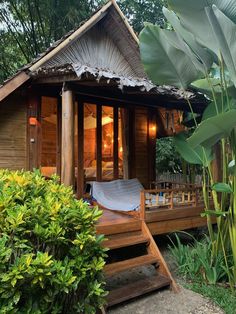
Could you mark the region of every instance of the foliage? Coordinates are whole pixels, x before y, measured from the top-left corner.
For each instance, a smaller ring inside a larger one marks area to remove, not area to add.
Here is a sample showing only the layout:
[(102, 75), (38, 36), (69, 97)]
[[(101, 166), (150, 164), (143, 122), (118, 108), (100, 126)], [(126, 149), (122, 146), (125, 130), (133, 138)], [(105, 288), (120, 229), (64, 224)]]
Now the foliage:
[[(153, 25), (147, 25), (141, 33), (140, 38), (141, 55), (145, 70), (153, 82), (159, 84), (171, 84), (184, 90), (183, 91), (195, 124), (195, 129), (192, 135), (187, 139), (177, 139), (177, 147), (183, 158), (189, 162), (201, 164), (203, 171), (203, 190), (205, 209), (211, 243), (211, 257), (213, 261), (223, 254), (225, 271), (233, 291), (236, 285), (236, 169), (235, 165), (236, 151), (236, 143), (235, 122), (236, 112), (235, 108), (236, 98), (235, 90), (236, 86), (236, 62), (235, 55), (236, 47), (235, 43), (236, 17), (235, 0), (218, 0), (202, 1), (168, 0), (168, 5), (172, 10), (164, 8), (163, 13), (173, 28), (170, 32)], [(198, 123), (190, 101), (185, 90), (193, 85), (195, 89), (205, 93), (212, 100), (203, 115), (202, 122)], [(215, 182), (208, 152), (218, 142), (221, 148), (222, 182)], [(217, 234), (214, 234), (212, 227), (212, 216), (217, 219)], [(202, 157), (195, 160), (195, 156), (200, 157), (200, 151)], [(211, 192), (212, 200), (208, 197)]]
[(129, 20), (135, 31), (138, 33), (141, 31), (144, 26), (145, 22), (149, 22), (157, 24), (161, 26), (165, 26), (165, 21), (164, 16), (162, 13), (162, 6), (167, 2), (164, 0), (119, 0), (121, 1), (117, 1), (125, 15)]
[(225, 280), (227, 278), (225, 272), (224, 258), (222, 254), (220, 254), (212, 258), (211, 251), (211, 243), (210, 239), (206, 235), (200, 242), (193, 238), (194, 241), (193, 244), (182, 244), (179, 236), (175, 233), (176, 244), (171, 240), (172, 244), (169, 248), (172, 256), (175, 262), (178, 267), (178, 272), (182, 275), (184, 275), (187, 279), (191, 279), (200, 282), (204, 281), (208, 283), (214, 285), (221, 280)]
[[(44, 51), (54, 42), (70, 31), (77, 28), (82, 22), (89, 18), (94, 11), (100, 6), (107, 2), (106, 0), (45, 0), (3, 0), (0, 4), (0, 83), (15, 72), (21, 66), (29, 62), (39, 54)], [(162, 0), (119, 0), (118, 3), (128, 18), (135, 31), (139, 32), (146, 21), (164, 25), (164, 17), (161, 10), (161, 5), (166, 2)]]
[[(234, 294), (232, 294), (230, 289), (224, 284), (225, 276), (224, 266), (222, 262), (223, 258), (222, 256), (218, 258), (218, 262), (212, 263), (210, 251), (211, 246), (210, 239), (206, 237), (199, 241), (191, 236), (192, 241), (185, 244), (183, 244), (181, 234), (177, 235), (175, 233), (175, 239), (172, 240), (172, 245), (169, 246), (171, 254), (174, 259), (175, 263), (178, 267), (177, 270), (180, 275), (184, 277), (184, 282), (180, 281), (183, 286), (209, 298), (216, 304), (224, 310), (226, 314), (231, 314), (235, 312), (236, 302), (236, 298)], [(212, 264), (215, 265), (212, 269), (208, 266)], [(221, 284), (217, 283), (220, 278)]]
[(6, 78), (11, 76), (13, 72), (13, 69), (16, 69), (20, 67), (25, 62), (25, 58), (20, 54), (16, 53), (14, 53), (14, 48), (15, 44), (14, 40), (10, 34), (0, 29), (0, 83), (6, 79)]
[(0, 60), (0, 82), (5, 79), (14, 72), (22, 65), (29, 62), (39, 54), (44, 51), (54, 42), (70, 31), (78, 27), (80, 23), (87, 19), (97, 7), (105, 2), (104, 0), (84, 0), (80, 1), (74, 0), (64, 0), (60, 1), (50, 0), (3, 0), (0, 5), (0, 30), (1, 34), (0, 45), (0, 53), (2, 57)]
[(182, 42), (175, 32), (169, 30), (163, 29), (156, 25), (148, 24), (140, 34), (140, 49), (145, 71), (155, 84), (164, 85), (164, 84), (173, 85), (179, 88), (186, 89), (189, 84), (200, 76), (200, 72), (192, 61), (189, 55), (185, 53), (186, 45), (183, 41)]
[(172, 137), (167, 137), (165, 138), (161, 138), (157, 140), (156, 145), (156, 167), (159, 173), (169, 172), (174, 173), (178, 173), (182, 172), (182, 160), (180, 156), (177, 152), (174, 145)]
[(206, 148), (204, 151), (201, 146), (192, 147), (187, 140), (188, 138), (188, 134), (187, 132), (183, 132), (178, 134), (174, 137), (173, 141), (175, 145), (176, 149), (181, 156), (189, 163), (197, 165), (207, 165), (213, 158), (213, 156), (211, 148)]
[(75, 199), (71, 188), (58, 184), (56, 177), (47, 181), (37, 172), (32, 173), (20, 171), (14, 172), (0, 169), (0, 301), (1, 313), (82, 313), (93, 313), (103, 304), (104, 296), (102, 269), (103, 269), (105, 252), (100, 245), (103, 238), (96, 236), (94, 224), (102, 213), (96, 208), (90, 209), (87, 204)]

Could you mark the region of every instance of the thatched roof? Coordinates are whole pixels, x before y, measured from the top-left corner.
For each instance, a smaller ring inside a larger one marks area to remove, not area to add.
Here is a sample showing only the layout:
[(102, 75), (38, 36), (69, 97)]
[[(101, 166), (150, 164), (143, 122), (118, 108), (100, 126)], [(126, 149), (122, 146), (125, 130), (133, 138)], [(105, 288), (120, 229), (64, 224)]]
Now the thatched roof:
[[(99, 81), (101, 79), (106, 80), (108, 85), (111, 80), (121, 89), (125, 87), (136, 88), (146, 92), (152, 91), (152, 94), (165, 94), (170, 95), (176, 99), (183, 99), (183, 93), (179, 90), (173, 87), (167, 86), (155, 86), (148, 80), (144, 72), (140, 58), (138, 39), (114, 0), (111, 0), (91, 17), (88, 21), (83, 24), (76, 30), (69, 33), (47, 50), (31, 63), (27, 65), (0, 87), (0, 101), (16, 89), (29, 80), (34, 80), (56, 76), (64, 76), (70, 74), (75, 75), (77, 80), (84, 79), (85, 75), (93, 76), (95, 80)], [(199, 99), (200, 102), (204, 102), (203, 97), (193, 92), (189, 91), (188, 96), (194, 99)]]

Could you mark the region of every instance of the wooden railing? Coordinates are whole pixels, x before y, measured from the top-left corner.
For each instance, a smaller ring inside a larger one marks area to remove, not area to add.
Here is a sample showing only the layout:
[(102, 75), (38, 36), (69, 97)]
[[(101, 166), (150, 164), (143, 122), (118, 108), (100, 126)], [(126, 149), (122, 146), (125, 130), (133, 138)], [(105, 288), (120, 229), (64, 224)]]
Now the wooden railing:
[(194, 187), (198, 186), (196, 184), (180, 182), (178, 181), (168, 181), (164, 180), (166, 181), (152, 181), (150, 184), (150, 189), (168, 189), (173, 188), (171, 189), (181, 188), (190, 187)]
[(140, 217), (145, 220), (146, 211), (148, 211), (161, 208), (172, 209), (184, 207), (196, 207), (204, 203), (203, 199), (202, 186), (184, 185), (186, 186), (176, 188), (158, 189), (141, 190), (140, 195)]

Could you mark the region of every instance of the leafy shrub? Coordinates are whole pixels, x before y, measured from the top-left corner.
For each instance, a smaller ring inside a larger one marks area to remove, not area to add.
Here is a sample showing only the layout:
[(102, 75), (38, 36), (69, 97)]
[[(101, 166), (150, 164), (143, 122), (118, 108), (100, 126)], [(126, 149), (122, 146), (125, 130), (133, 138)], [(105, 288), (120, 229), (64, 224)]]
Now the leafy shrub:
[(198, 241), (192, 237), (194, 242), (190, 244), (185, 244), (181, 243), (180, 237), (175, 233), (176, 243), (171, 240), (172, 244), (169, 248), (172, 255), (178, 268), (179, 274), (184, 275), (187, 279), (197, 280), (200, 282), (205, 281), (206, 283), (215, 285), (218, 282), (227, 278), (226, 267), (225, 268), (224, 256), (220, 253), (216, 256), (212, 256), (211, 247), (211, 241), (206, 235), (202, 240)]
[(45, 313), (93, 313), (103, 304), (105, 292), (102, 271), (104, 264), (105, 251), (101, 247), (102, 236), (96, 236), (94, 224), (102, 213), (96, 208), (90, 209), (87, 204), (74, 198), (72, 189), (58, 184), (56, 176), (47, 182), (37, 171), (33, 173), (20, 171), (14, 172), (6, 170), (0, 170), (0, 305), (1, 313), (32, 313), (36, 314)]
[(161, 138), (156, 141), (156, 168), (158, 171), (158, 173), (170, 172), (173, 173), (182, 173), (182, 160), (180, 156), (175, 147), (174, 142), (172, 137), (164, 137), (166, 138)]

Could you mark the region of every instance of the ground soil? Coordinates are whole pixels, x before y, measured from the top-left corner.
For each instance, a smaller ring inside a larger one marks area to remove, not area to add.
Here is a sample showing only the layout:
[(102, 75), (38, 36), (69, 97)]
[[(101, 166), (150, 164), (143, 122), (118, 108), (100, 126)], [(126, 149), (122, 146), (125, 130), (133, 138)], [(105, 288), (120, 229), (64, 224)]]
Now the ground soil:
[(177, 294), (175, 294), (169, 290), (165, 290), (148, 295), (141, 298), (136, 299), (125, 304), (122, 304), (116, 307), (109, 310), (108, 313), (113, 314), (171, 314), (169, 313), (178, 314), (222, 314), (224, 313), (221, 309), (214, 305), (211, 301), (192, 291), (185, 289), (181, 287), (181, 291)]

